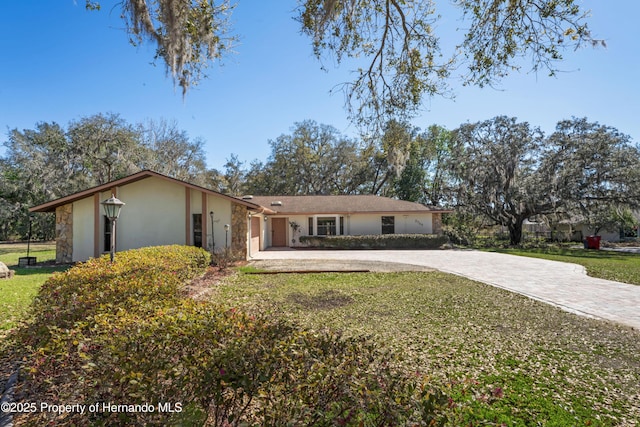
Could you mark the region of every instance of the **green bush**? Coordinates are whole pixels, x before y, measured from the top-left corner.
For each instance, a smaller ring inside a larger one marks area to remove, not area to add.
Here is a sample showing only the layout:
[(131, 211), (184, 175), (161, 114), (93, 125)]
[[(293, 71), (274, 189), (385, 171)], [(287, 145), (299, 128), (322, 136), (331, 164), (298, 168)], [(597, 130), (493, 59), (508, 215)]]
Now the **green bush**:
[(385, 235), (338, 236), (300, 236), (300, 242), (306, 246), (327, 249), (438, 249), (449, 241), (447, 237), (442, 235), (422, 234), (387, 234)]
[[(442, 425), (445, 421), (447, 398), (420, 377), (409, 377), (393, 368), (400, 363), (392, 354), (380, 352), (368, 338), (344, 338), (335, 333), (304, 330), (268, 312), (252, 315), (222, 305), (183, 298), (179, 292), (182, 284), (198, 275), (209, 261), (202, 251), (193, 248), (165, 247), (120, 253), (117, 267), (101, 260), (93, 260), (52, 278), (34, 304), (32, 322), (17, 334), (18, 341), (28, 345), (23, 392), (24, 401), (45, 401), (54, 404), (109, 402), (118, 405), (151, 405), (154, 411), (120, 412), (102, 411), (89, 414), (37, 412), (24, 415), (20, 421), (28, 425), (217, 425)], [(174, 413), (158, 410), (167, 403), (181, 410)], [(41, 333), (34, 340), (33, 331)]]
[(193, 247), (173, 245), (144, 248), (118, 253), (114, 263), (110, 263), (108, 256), (92, 259), (65, 272), (56, 273), (43, 285), (32, 306), (34, 322), (50, 327), (67, 328), (72, 327), (75, 322), (88, 318), (99, 312), (113, 312), (125, 308), (130, 311), (153, 304), (158, 300), (180, 298), (178, 290), (188, 281), (204, 272), (209, 263), (210, 255), (205, 250)]

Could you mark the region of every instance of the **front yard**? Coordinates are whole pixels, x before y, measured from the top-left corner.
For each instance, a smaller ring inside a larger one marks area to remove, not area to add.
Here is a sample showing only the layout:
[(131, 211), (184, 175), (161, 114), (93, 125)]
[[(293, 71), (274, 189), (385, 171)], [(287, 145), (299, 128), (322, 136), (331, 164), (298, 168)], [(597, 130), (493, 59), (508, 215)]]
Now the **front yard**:
[[(12, 279), (0, 279), (0, 317), (0, 338), (9, 329), (15, 326), (17, 321), (23, 316), (29, 305), (41, 286), (54, 271), (61, 271), (67, 267), (38, 267), (22, 268), (18, 267), (18, 258), (26, 255), (27, 248), (25, 244), (1, 244), (0, 249), (0, 261), (4, 263), (11, 269), (17, 271)], [(55, 261), (55, 244), (31, 244), (30, 256), (35, 256), (38, 262)]]
[(223, 282), (213, 299), (252, 310), (270, 310), (314, 329), (335, 328), (349, 335), (371, 335), (385, 347), (403, 355), (404, 370), (425, 376), (452, 397), (455, 415), (452, 425), (614, 425), (635, 426), (640, 415), (640, 334), (637, 330), (576, 316), (524, 297), (462, 278), (437, 272), (429, 273), (374, 273), (290, 275), (240, 275)]
[[(426, 379), (450, 398), (448, 406), (448, 425), (563, 426), (639, 426), (640, 409), (640, 332), (631, 328), (576, 316), (521, 296), (463, 278), (438, 272), (285, 274), (256, 275), (240, 273), (213, 285), (212, 302), (256, 313), (270, 311), (269, 317), (289, 319), (315, 330), (331, 329), (349, 336), (371, 336), (382, 348), (401, 355), (399, 368), (409, 375)], [(0, 247), (0, 260), (17, 270), (17, 277), (0, 283), (0, 337), (16, 324), (42, 283), (51, 273), (52, 269), (18, 269), (16, 263), (22, 249), (14, 247)], [(601, 263), (603, 269), (637, 271), (639, 256), (585, 251), (583, 258)], [(155, 314), (140, 318), (137, 326), (154, 321), (170, 322), (156, 302), (150, 301)], [(50, 248), (35, 254), (39, 262), (52, 255)], [(139, 345), (152, 346), (160, 336), (151, 335), (148, 342), (134, 341)], [(78, 382), (69, 380), (69, 390), (78, 389)], [(568, 253), (573, 263), (582, 251)], [(568, 255), (543, 253), (543, 257)], [(81, 286), (87, 292), (92, 292), (92, 286)]]

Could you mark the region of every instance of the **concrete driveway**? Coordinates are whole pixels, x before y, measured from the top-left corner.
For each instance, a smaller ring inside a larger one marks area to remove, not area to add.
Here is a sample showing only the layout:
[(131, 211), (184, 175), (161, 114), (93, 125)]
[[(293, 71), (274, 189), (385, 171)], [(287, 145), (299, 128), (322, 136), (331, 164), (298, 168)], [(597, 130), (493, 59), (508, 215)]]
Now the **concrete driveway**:
[(584, 267), (574, 264), (503, 254), (470, 250), (364, 250), (344, 251), (322, 250), (268, 250), (257, 254), (253, 259), (272, 260), (345, 260), (409, 264), (417, 266), (431, 268), (465, 277), (525, 295), (534, 299), (548, 303), (570, 312), (595, 318), (609, 320), (640, 329), (640, 286), (631, 285), (587, 276)]

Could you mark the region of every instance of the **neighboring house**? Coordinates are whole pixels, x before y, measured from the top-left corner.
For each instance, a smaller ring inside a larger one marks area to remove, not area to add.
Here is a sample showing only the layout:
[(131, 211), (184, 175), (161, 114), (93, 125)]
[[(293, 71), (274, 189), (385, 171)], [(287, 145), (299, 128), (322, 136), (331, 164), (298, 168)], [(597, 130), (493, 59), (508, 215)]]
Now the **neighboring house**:
[[(584, 221), (581, 217), (576, 217), (569, 219), (564, 219), (552, 224), (551, 228), (546, 222), (541, 220), (535, 221), (526, 220), (523, 225), (523, 230), (538, 237), (544, 237), (562, 241), (570, 241), (581, 242), (585, 240), (587, 236), (591, 236), (595, 234), (595, 229)], [(597, 234), (601, 237), (603, 241), (612, 242), (620, 242), (624, 236), (624, 232), (618, 228), (612, 229), (609, 227), (603, 227), (598, 230)], [(637, 225), (634, 232), (637, 234)]]
[[(575, 222), (570, 222), (569, 220), (565, 220), (554, 226), (554, 232), (559, 234), (568, 240), (573, 241), (583, 241), (588, 236), (594, 235), (595, 230), (587, 224), (579, 221)], [(601, 228), (597, 234), (601, 237), (603, 241), (612, 242), (617, 242), (621, 241), (621, 233), (619, 229), (615, 230), (611, 230), (606, 228)]]
[(56, 261), (63, 263), (83, 261), (109, 252), (111, 227), (100, 203), (114, 195), (124, 203), (116, 229), (116, 246), (119, 251), (147, 246), (174, 244), (199, 246), (210, 250), (228, 247), (241, 257), (247, 258), (259, 251), (271, 247), (300, 247), (299, 236), (331, 235), (402, 234), (437, 234), (441, 232), (441, 214), (449, 211), (415, 203), (371, 195), (341, 196), (252, 196), (237, 198), (146, 170), (121, 179), (30, 208), (30, 212), (56, 212)]

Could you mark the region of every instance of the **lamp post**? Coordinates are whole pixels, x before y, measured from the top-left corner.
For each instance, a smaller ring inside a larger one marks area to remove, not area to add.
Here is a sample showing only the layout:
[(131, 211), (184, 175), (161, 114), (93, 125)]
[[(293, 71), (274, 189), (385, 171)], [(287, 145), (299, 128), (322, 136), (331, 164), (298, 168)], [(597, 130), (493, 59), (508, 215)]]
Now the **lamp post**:
[(119, 216), (121, 208), (126, 204), (118, 199), (113, 194), (110, 198), (100, 203), (103, 205), (106, 217), (108, 218), (111, 224), (111, 235), (110, 256), (110, 260), (113, 264), (115, 253), (115, 242), (116, 222)]
[(214, 211), (210, 211), (209, 213), (211, 221), (211, 227), (212, 241), (212, 245), (211, 252), (213, 253), (215, 250), (215, 245), (214, 226)]
[(228, 246), (228, 234), (230, 227), (229, 223), (224, 225), (225, 233), (225, 248), (229, 247)]

